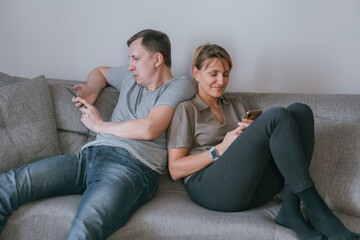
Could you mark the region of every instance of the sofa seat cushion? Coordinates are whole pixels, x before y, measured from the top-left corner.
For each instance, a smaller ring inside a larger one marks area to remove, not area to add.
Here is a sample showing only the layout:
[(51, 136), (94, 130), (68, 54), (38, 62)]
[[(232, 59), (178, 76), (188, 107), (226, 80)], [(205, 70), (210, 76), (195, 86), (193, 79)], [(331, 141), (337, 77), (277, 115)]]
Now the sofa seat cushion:
[[(52, 100), (49, 88), (44, 76), (40, 76), (33, 79), (22, 81), (9, 85), (1, 84), (4, 87), (0, 87), (0, 173), (7, 171), (10, 169), (19, 167), (25, 164), (56, 155), (60, 155), (60, 150), (55, 119)], [(0, 78), (0, 82), (3, 82), (4, 79)]]
[[(167, 175), (160, 177), (160, 186), (154, 198), (142, 206), (130, 219), (125, 226), (112, 235), (109, 240), (125, 239), (142, 240), (174, 239), (178, 240), (187, 239), (224, 239), (228, 240), (235, 239), (294, 240), (298, 239), (293, 231), (279, 225), (275, 224), (274, 220), (281, 206), (280, 201), (274, 199), (265, 205), (258, 208), (242, 212), (226, 213), (212, 211), (199, 206), (190, 200), (179, 181), (171, 181)], [(53, 197), (26, 204), (21, 207), (11, 215), (1, 235), (0, 240), (17, 240), (54, 239), (65, 239), (74, 217), (82, 195), (69, 195), (67, 196)], [(360, 218), (341, 213), (334, 212), (351, 231), (359, 231)]]
[(81, 198), (81, 195), (66, 195), (68, 196), (54, 197), (45, 199), (26, 204), (22, 206), (10, 216), (0, 236), (0, 240), (21, 240), (50, 239), (65, 239), (70, 228), (76, 212), (77, 207)]
[[(123, 239), (129, 239), (140, 240), (147, 239), (151, 240), (166, 239), (239, 239), (240, 234), (243, 239), (282, 239), (297, 240), (296, 235), (290, 230), (275, 224), (273, 219), (279, 207), (278, 202), (272, 202), (260, 208), (248, 211), (233, 213), (224, 213), (211, 211), (201, 207), (192, 202), (185, 193), (177, 192), (158, 192), (153, 199), (141, 207), (130, 219), (125, 226), (112, 235), (108, 240)], [(26, 204), (19, 208), (9, 219), (0, 237), (0, 240), (16, 240), (20, 239), (24, 240), (45, 239), (65, 239), (75, 215), (76, 211), (81, 195), (69, 195), (67, 196), (53, 197)]]

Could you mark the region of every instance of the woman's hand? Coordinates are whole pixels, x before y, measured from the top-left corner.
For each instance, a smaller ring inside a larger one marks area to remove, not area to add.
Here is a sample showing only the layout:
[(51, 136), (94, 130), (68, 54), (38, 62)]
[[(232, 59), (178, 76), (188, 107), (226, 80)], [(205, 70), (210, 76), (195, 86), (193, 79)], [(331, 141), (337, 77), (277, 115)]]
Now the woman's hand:
[(238, 126), (242, 132), (243, 131), (249, 126), (250, 126), (250, 124), (255, 120), (251, 120), (247, 118), (243, 118), (242, 120), (243, 121), (238, 123)]
[(227, 132), (227, 133), (223, 140), (220, 144), (216, 145), (215, 148), (220, 156), (224, 153), (227, 149), (239, 135), (240, 134), (241, 134), (243, 130), (242, 131), (240, 127), (237, 128), (231, 131)]
[(219, 155), (221, 156), (233, 142), (253, 121), (254, 120), (247, 119), (243, 119), (242, 122), (240, 122), (238, 123), (238, 127), (232, 131), (228, 132), (221, 143), (216, 146), (215, 147), (218, 152)]
[[(92, 104), (94, 103), (98, 95), (100, 93), (93, 88), (88, 85), (80, 84), (79, 85), (75, 85), (72, 89), (79, 92), (76, 94), (87, 102), (87, 103)], [(83, 106), (83, 105), (78, 99), (74, 97), (71, 101), (75, 103), (75, 106), (79, 108)]]

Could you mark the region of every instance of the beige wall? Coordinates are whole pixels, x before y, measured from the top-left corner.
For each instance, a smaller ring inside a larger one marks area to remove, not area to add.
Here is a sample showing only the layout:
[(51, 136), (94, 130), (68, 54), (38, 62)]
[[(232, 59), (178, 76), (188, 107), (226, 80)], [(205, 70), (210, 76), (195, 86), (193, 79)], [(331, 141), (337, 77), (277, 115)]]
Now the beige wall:
[(171, 37), (173, 48), (173, 71), (175, 75), (188, 75), (191, 56), (197, 45), (207, 42), (220, 44), (229, 51), (233, 59), (234, 65), (228, 90), (234, 91), (281, 92), (325, 93), (360, 93), (360, 1), (356, 0), (205, 0), (133, 0), (129, 1), (115, 0), (0, 0), (0, 71), (14, 75), (32, 77), (42, 74), (54, 78), (85, 80), (89, 71), (98, 65), (120, 66), (128, 63), (126, 40), (134, 33), (145, 28), (161, 29)]

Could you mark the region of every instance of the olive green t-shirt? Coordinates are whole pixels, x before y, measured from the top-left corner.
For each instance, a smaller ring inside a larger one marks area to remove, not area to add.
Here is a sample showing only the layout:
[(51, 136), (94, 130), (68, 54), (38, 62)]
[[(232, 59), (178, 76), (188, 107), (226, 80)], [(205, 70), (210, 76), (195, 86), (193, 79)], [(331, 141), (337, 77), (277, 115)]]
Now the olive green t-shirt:
[[(231, 131), (238, 127), (238, 124), (247, 111), (250, 109), (248, 104), (240, 95), (225, 93), (219, 99), (220, 108), (224, 121), (223, 125), (219, 122), (216, 117), (211, 111), (210, 107), (197, 95), (192, 99), (179, 103), (176, 109), (171, 123), (168, 129), (167, 136), (167, 149), (186, 147), (184, 148), (189, 148), (188, 155), (197, 154), (208, 150), (212, 147), (220, 143), (221, 143), (227, 132)], [(184, 179), (186, 181), (190, 176)]]

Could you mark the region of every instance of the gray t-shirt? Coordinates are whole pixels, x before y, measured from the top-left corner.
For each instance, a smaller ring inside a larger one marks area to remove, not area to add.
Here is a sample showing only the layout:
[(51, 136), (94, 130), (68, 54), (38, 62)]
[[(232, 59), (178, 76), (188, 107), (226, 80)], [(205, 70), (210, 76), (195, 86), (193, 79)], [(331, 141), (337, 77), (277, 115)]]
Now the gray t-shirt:
[[(114, 122), (124, 122), (130, 120), (146, 117), (155, 106), (160, 105), (168, 105), (175, 108), (179, 102), (189, 99), (194, 96), (196, 90), (193, 81), (185, 77), (179, 77), (173, 79), (154, 91), (148, 91), (146, 87), (137, 84), (131, 72), (126, 67), (110, 68), (107, 75), (108, 83), (114, 87), (120, 92), (118, 102), (109, 121)], [(96, 140), (85, 145), (82, 149), (92, 146), (101, 145), (106, 145), (124, 148), (131, 154), (147, 166), (161, 174), (165, 172), (167, 165), (166, 134), (165, 130), (158, 138), (149, 141), (143, 140), (135, 140), (119, 137), (109, 134), (98, 134)]]
[[(188, 155), (194, 155), (208, 150), (212, 147), (220, 143), (221, 143), (227, 132), (231, 131), (238, 127), (238, 123), (249, 109), (249, 107), (245, 99), (238, 95), (225, 93), (219, 99), (219, 103), (222, 115), (224, 119), (224, 124), (220, 123), (212, 112), (209, 106), (197, 95), (193, 99), (180, 103), (177, 107), (167, 133), (167, 148), (189, 148)], [(185, 181), (191, 176), (185, 178)]]

